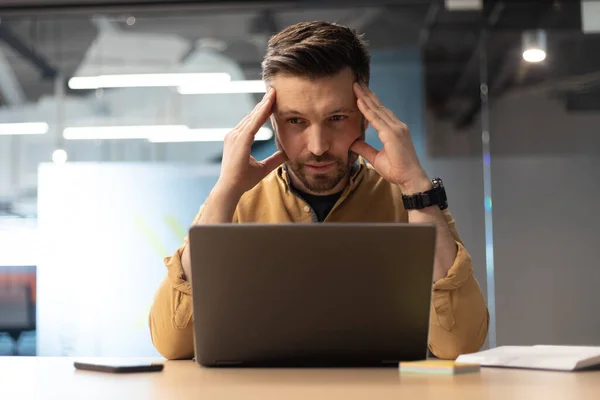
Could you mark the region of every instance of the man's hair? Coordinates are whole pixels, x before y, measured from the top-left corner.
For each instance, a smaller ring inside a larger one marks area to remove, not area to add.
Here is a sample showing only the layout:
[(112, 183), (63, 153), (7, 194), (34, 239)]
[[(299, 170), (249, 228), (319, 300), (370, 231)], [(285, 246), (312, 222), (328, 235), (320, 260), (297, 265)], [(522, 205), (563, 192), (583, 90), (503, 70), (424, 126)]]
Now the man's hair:
[(266, 54), (262, 66), (262, 79), (268, 83), (276, 75), (280, 73), (315, 79), (333, 76), (349, 67), (353, 72), (357, 81), (368, 84), (370, 76), (370, 57), (365, 40), (354, 30), (337, 24), (320, 21), (314, 22), (303, 22), (288, 27), (270, 38)]

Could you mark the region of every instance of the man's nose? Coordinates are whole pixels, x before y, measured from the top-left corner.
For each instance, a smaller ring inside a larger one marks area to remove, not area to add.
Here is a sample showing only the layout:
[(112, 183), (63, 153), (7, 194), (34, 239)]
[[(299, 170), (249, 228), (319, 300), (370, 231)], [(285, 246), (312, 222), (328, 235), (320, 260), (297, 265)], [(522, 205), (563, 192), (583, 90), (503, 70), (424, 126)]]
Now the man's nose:
[(329, 140), (328, 136), (326, 132), (321, 126), (313, 125), (308, 133), (308, 150), (313, 154), (319, 156), (325, 153), (329, 150)]

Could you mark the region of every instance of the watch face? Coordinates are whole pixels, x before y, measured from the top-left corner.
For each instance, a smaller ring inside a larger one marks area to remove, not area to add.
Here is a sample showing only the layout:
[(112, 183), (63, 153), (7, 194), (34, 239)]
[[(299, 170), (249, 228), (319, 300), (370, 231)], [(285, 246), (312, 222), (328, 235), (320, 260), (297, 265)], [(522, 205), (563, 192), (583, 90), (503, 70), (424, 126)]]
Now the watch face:
[(443, 187), (443, 182), (441, 178), (435, 178), (433, 179), (432, 180), (432, 184), (434, 188)]

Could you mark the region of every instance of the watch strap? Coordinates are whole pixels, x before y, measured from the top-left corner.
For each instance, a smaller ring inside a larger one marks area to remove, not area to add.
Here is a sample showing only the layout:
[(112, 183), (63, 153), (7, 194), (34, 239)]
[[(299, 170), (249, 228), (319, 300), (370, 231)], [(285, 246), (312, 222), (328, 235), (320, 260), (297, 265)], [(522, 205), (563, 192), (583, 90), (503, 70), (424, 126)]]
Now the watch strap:
[(442, 185), (436, 186), (434, 184), (434, 188), (427, 191), (418, 193), (411, 195), (402, 195), (402, 197), (405, 209), (422, 209), (437, 205), (443, 210), (448, 207), (446, 192)]

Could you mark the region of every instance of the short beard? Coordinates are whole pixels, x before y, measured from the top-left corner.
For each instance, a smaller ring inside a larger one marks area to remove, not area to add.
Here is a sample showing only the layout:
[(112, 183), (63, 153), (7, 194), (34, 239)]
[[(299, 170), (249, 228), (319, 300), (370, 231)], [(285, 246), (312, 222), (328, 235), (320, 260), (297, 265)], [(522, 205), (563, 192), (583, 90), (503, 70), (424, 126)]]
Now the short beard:
[[(339, 183), (349, 176), (353, 166), (358, 158), (359, 155), (349, 149), (347, 163), (344, 163), (342, 159), (333, 156), (327, 152), (321, 155), (317, 156), (311, 153), (308, 157), (298, 160), (289, 160), (285, 162), (286, 167), (293, 172), (293, 173), (308, 191), (316, 194), (320, 194), (328, 192), (335, 188)], [(336, 169), (334, 175), (322, 174), (316, 174), (310, 179), (304, 172), (304, 165), (307, 163), (321, 163), (323, 162), (331, 162), (335, 163)], [(275, 138), (276, 145), (278, 149), (284, 151), (276, 131)], [(365, 140), (365, 131), (364, 127), (359, 140)], [(364, 120), (361, 119), (361, 126), (364, 126)]]
[[(287, 166), (291, 169), (294, 174), (300, 181), (306, 189), (313, 193), (320, 194), (330, 191), (336, 187), (341, 181), (349, 175), (350, 166), (346, 164), (339, 158), (331, 156), (328, 152), (323, 154), (324, 155), (316, 156), (312, 154), (308, 157), (302, 160), (293, 161), (287, 161)], [(304, 172), (304, 167), (306, 163), (312, 163), (333, 162), (336, 168), (334, 175), (326, 174), (315, 174), (309, 178)]]

